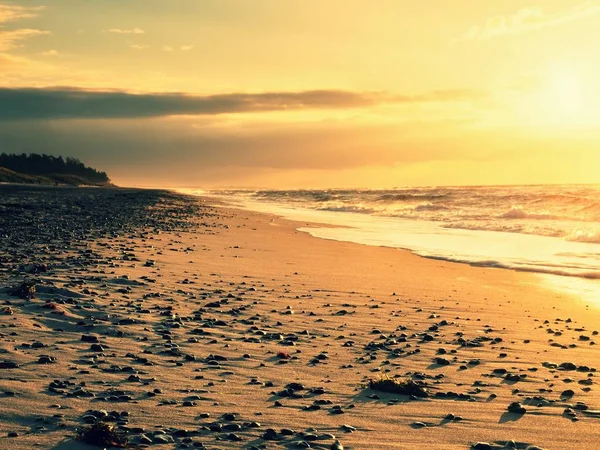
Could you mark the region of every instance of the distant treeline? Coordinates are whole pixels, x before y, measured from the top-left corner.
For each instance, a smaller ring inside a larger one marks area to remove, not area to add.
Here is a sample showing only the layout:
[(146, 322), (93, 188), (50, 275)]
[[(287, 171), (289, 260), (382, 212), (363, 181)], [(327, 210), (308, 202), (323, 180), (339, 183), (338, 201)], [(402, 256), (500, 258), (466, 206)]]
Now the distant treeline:
[(2, 167), (21, 174), (41, 176), (69, 175), (81, 178), (95, 184), (102, 184), (110, 182), (107, 174), (86, 166), (76, 158), (68, 157), (65, 159), (61, 156), (56, 157), (44, 154), (10, 154), (2, 153), (0, 156), (0, 167)]

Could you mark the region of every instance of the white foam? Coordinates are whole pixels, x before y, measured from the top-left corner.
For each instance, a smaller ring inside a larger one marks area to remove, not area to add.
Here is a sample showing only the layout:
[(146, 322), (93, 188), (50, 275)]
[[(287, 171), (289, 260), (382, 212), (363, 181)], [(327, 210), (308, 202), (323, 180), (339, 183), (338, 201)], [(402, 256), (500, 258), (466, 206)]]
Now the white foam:
[[(246, 209), (274, 214), (295, 221), (327, 224), (327, 227), (307, 226), (298, 229), (319, 238), (359, 243), (368, 245), (407, 249), (423, 257), (434, 258), (473, 265), (532, 272), (563, 277), (578, 278), (586, 281), (586, 288), (581, 291), (588, 297), (596, 293), (600, 295), (600, 249), (597, 244), (570, 241), (554, 237), (484, 230), (470, 230), (445, 227), (443, 223), (428, 221), (376, 216), (351, 212), (313, 210), (254, 201), (238, 197), (237, 206)], [(572, 294), (576, 290), (577, 282), (571, 280), (568, 291)], [(553, 286), (564, 286), (568, 283), (554, 283)], [(598, 290), (589, 288), (598, 285)]]

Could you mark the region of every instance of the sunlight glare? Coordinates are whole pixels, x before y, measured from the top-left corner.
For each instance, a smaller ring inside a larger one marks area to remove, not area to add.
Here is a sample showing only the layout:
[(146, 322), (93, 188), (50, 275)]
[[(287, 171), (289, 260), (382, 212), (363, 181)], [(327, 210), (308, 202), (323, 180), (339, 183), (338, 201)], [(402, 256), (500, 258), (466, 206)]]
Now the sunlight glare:
[(569, 117), (577, 116), (584, 113), (584, 99), (581, 76), (574, 70), (566, 67), (559, 66), (552, 67), (548, 74), (548, 78), (543, 95), (546, 96), (547, 107), (554, 112), (562, 116)]
[(555, 63), (540, 74), (540, 83), (531, 93), (517, 100), (516, 105), (519, 119), (522, 124), (527, 124), (531, 126), (549, 126), (561, 128), (587, 128), (599, 125), (600, 115), (600, 107), (597, 101), (599, 92), (596, 86), (583, 76), (586, 72), (581, 70), (575, 65), (564, 63)]

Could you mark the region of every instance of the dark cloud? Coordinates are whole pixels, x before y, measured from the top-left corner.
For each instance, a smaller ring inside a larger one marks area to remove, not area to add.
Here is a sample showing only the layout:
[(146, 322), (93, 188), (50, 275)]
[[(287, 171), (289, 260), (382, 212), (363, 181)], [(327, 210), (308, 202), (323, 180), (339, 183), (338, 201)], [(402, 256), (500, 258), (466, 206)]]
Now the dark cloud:
[(477, 100), (483, 95), (477, 91), (463, 90), (438, 91), (428, 94), (412, 96), (391, 95), (383, 93), (365, 93), (335, 90), (318, 90), (295, 92), (275, 92), (248, 94), (237, 93), (203, 96), (198, 96), (176, 93), (138, 94), (116, 91), (89, 91), (71, 88), (0, 88), (0, 120), (61, 119), (72, 119), (76, 118), (99, 119), (145, 118), (183, 115), (213, 115), (229, 113), (240, 113), (316, 109), (337, 109), (365, 107), (383, 104), (408, 103), (442, 101)]
[(379, 102), (375, 94), (364, 94), (341, 91), (313, 91), (246, 94), (239, 93), (204, 96), (194, 96), (182, 94), (136, 94), (121, 92), (88, 91), (71, 89), (22, 89), (0, 88), (0, 120), (62, 118), (137, 118), (179, 115), (213, 115), (217, 114), (306, 109), (311, 108), (350, 108), (370, 105)]
[[(531, 139), (510, 134), (510, 142), (498, 139), (498, 132), (472, 127), (472, 122), (458, 121), (424, 122), (418, 121), (379, 124), (332, 120), (307, 123), (239, 122), (215, 115), (194, 118), (158, 119), (29, 120), (0, 122), (0, 152), (29, 152), (78, 157), (87, 164), (104, 171), (118, 184), (171, 185), (187, 186), (202, 185), (242, 185), (247, 179), (259, 180), (261, 175), (282, 174), (305, 171), (328, 177), (340, 171), (351, 171), (371, 166), (386, 167), (403, 167), (433, 162), (468, 161), (485, 164), (529, 152)], [(535, 147), (550, 151), (558, 142), (536, 142)], [(322, 184), (327, 184), (327, 179), (314, 179)]]
[[(265, 168), (277, 170), (298, 169), (320, 169), (333, 170), (359, 167), (367, 165), (383, 165), (445, 159), (450, 155), (449, 148), (454, 148), (455, 129), (464, 126), (461, 122), (420, 123), (416, 122), (379, 125), (332, 121), (313, 123), (286, 124), (268, 123), (245, 125), (225, 125), (216, 119), (207, 117), (185, 120), (156, 119), (96, 120), (13, 121), (0, 123), (0, 139), (2, 150), (15, 153), (30, 152), (79, 157), (86, 162), (111, 173), (122, 168), (128, 172), (142, 174), (150, 170), (166, 172), (175, 177), (190, 172), (204, 172), (228, 165), (250, 169)], [(433, 134), (446, 142), (440, 144), (427, 137)]]

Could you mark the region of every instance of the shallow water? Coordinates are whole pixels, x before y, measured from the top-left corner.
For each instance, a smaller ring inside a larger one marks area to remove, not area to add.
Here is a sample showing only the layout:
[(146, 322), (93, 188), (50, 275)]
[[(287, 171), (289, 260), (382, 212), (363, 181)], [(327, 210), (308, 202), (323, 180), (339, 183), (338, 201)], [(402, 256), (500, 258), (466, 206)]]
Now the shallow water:
[[(600, 228), (600, 188), (592, 186), (559, 188), (552, 187), (453, 188), (436, 188), (378, 191), (211, 191), (210, 195), (217, 196), (241, 208), (275, 214), (292, 220), (327, 224), (328, 228), (310, 225), (299, 229), (316, 237), (379, 246), (408, 249), (421, 256), (475, 265), (533, 272), (548, 275), (541, 278), (547, 283), (560, 290), (600, 304), (600, 240), (598, 236)], [(434, 206), (436, 202), (451, 205), (457, 210), (451, 213), (446, 208), (440, 213)], [(380, 203), (382, 198), (389, 204), (377, 210), (364, 206)], [(409, 213), (406, 203), (417, 202)], [(351, 199), (363, 199), (352, 207)], [(508, 210), (493, 216), (493, 207), (498, 211)], [(511, 203), (509, 199), (520, 200), (521, 204)], [(405, 213), (389, 213), (405, 208)], [(458, 204), (468, 205), (457, 209)], [(522, 203), (526, 202), (528, 213)], [(339, 207), (333, 204), (346, 204)]]

